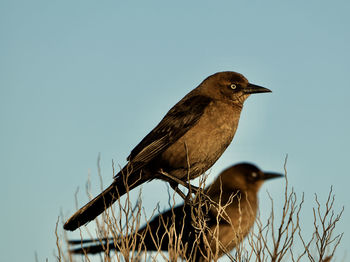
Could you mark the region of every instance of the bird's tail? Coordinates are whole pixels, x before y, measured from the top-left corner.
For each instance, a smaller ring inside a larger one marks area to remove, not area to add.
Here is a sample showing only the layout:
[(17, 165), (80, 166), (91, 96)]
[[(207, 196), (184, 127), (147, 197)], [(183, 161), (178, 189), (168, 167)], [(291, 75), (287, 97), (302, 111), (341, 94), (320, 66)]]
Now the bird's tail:
[(70, 246), (71, 245), (80, 245), (80, 247), (72, 249), (68, 252), (75, 254), (95, 254), (104, 252), (108, 250), (108, 251), (116, 249), (117, 245), (114, 244), (114, 239), (110, 238), (111, 239), (100, 239), (80, 240), (73, 240), (69, 241)]
[(150, 234), (142, 235), (145, 234), (146, 229), (143, 229), (135, 234), (129, 235), (124, 238), (117, 239), (115, 238), (92, 239), (86, 240), (71, 240), (67, 243), (73, 248), (68, 251), (72, 254), (81, 254), (85, 255), (90, 254), (107, 253), (113, 251), (120, 252), (120, 248), (123, 246), (122, 243), (124, 241), (129, 241), (135, 247), (139, 248), (139, 244), (143, 246), (141, 247), (148, 251), (156, 251), (159, 249), (155, 247), (154, 241), (156, 240), (150, 238)]
[[(128, 235), (121, 235), (110, 238), (88, 239), (70, 240), (68, 241), (70, 248), (69, 252), (72, 254), (81, 254), (85, 255), (90, 254), (107, 253), (111, 251), (121, 252), (120, 248), (124, 246), (132, 246), (137, 249), (148, 251), (168, 251), (169, 245), (169, 238), (173, 222), (171, 217), (168, 216), (173, 212), (169, 211), (164, 214), (164, 219), (161, 215), (155, 218), (150, 222), (136, 232), (132, 232)], [(129, 245), (125, 245), (128, 241)], [(174, 217), (175, 219), (175, 212)]]
[[(89, 254), (106, 253), (113, 251), (120, 252), (122, 247), (132, 246), (134, 250), (155, 251), (169, 251), (169, 243), (179, 243), (176, 241), (183, 241), (182, 244), (191, 243), (195, 243), (197, 236), (193, 227), (191, 226), (192, 220), (190, 213), (191, 207), (187, 206), (179, 206), (171, 209), (155, 217), (144, 226), (137, 231), (133, 231), (128, 235), (123, 235), (115, 236), (111, 238), (87, 239), (71, 240), (68, 241), (70, 249), (69, 252), (73, 254), (81, 254), (85, 255)], [(130, 243), (126, 245), (125, 243)]]
[(122, 170), (115, 178), (112, 184), (100, 194), (84, 206), (77, 211), (74, 215), (70, 217), (64, 225), (64, 229), (67, 230), (73, 231), (88, 222), (95, 218), (109, 207), (117, 200), (123, 195), (130, 190), (145, 182), (147, 179), (143, 173), (139, 172), (134, 172), (129, 175), (125, 176)]

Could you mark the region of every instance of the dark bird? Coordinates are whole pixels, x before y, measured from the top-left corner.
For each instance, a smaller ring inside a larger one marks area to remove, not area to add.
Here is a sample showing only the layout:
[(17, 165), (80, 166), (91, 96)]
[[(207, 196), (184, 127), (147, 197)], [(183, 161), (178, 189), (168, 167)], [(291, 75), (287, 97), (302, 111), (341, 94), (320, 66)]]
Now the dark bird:
[(269, 89), (249, 83), (243, 75), (235, 72), (219, 72), (208, 77), (196, 88), (189, 93), (174, 106), (169, 111), (161, 121), (130, 153), (127, 165), (116, 175), (112, 184), (100, 194), (79, 210), (65, 223), (64, 229), (72, 231), (97, 217), (102, 212), (128, 191), (145, 182), (155, 179), (161, 179), (169, 182), (172, 188), (178, 191), (177, 185), (200, 176), (216, 162), (231, 142), (236, 131), (244, 101), (252, 94), (257, 93), (271, 92)]
[[(221, 256), (230, 252), (236, 245), (240, 243), (249, 232), (254, 224), (258, 207), (258, 192), (264, 181), (274, 178), (282, 177), (282, 174), (267, 172), (262, 171), (254, 165), (247, 163), (240, 163), (229, 168), (223, 171), (211, 185), (204, 190), (204, 194), (211, 199), (211, 205), (202, 205), (200, 209), (195, 205), (185, 204), (165, 212), (156, 217), (144, 227), (139, 230), (137, 234), (133, 234), (136, 239), (132, 240), (138, 250), (138, 245), (141, 245), (141, 250), (152, 251), (169, 251), (170, 243), (178, 243), (175, 238), (181, 236), (179, 250), (184, 258), (191, 261), (207, 261)], [(71, 250), (72, 253), (81, 254), (92, 254), (114, 250), (119, 251), (121, 243), (119, 239), (106, 239), (102, 240), (82, 240), (70, 241), (71, 244), (79, 245), (81, 247)], [(175, 227), (175, 233), (171, 230)], [(205, 216), (197, 215), (201, 213)]]

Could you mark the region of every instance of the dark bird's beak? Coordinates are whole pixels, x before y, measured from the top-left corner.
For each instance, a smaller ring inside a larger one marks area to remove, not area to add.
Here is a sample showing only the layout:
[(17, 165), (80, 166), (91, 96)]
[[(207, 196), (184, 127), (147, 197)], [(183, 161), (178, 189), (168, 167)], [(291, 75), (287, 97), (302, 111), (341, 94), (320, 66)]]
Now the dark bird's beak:
[(243, 89), (243, 92), (247, 94), (261, 93), (272, 92), (271, 90), (264, 87), (263, 87), (249, 83), (247, 87)]
[(262, 178), (262, 180), (267, 180), (277, 178), (284, 177), (284, 175), (279, 173), (268, 172), (264, 172)]

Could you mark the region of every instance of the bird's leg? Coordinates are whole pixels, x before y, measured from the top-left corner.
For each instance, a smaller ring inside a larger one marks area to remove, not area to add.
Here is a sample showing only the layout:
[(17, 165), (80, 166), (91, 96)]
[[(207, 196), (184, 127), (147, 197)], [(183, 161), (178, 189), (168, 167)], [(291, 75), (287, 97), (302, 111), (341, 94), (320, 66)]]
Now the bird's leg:
[[(195, 195), (200, 195), (205, 198), (205, 199), (211, 203), (215, 203), (211, 198), (204, 193), (198, 193), (200, 192), (200, 188), (189, 183), (187, 183), (177, 178), (172, 176), (166, 172), (165, 172), (161, 169), (159, 172), (159, 174), (166, 176), (170, 181), (169, 182), (170, 186), (172, 187), (174, 191), (180, 195), (180, 197), (184, 199), (185, 203), (190, 204), (192, 203), (190, 196), (190, 193), (192, 193), (192, 190)], [(179, 184), (185, 187), (189, 190), (188, 194), (186, 195), (180, 190), (178, 186)]]
[(187, 196), (179, 189), (178, 184), (179, 183), (173, 182), (168, 183), (170, 184), (170, 185), (176, 193), (177, 193), (186, 201)]
[(188, 190), (192, 190), (195, 192), (193, 193), (197, 193), (197, 192), (200, 188), (191, 184), (192, 183), (185, 183), (184, 188), (185, 186)]
[[(165, 176), (173, 182), (177, 184), (179, 184), (183, 186), (189, 190), (193, 190), (195, 194), (199, 189), (200, 188), (192, 185), (193, 184), (187, 183), (185, 182), (173, 176), (172, 176), (166, 172), (165, 172), (161, 169), (158, 173)], [(171, 187), (176, 191), (173, 186)]]
[(190, 190), (186, 196), (180, 189), (179, 190), (178, 184), (174, 182), (171, 182), (169, 183), (171, 187), (172, 187), (175, 192), (179, 194), (182, 199), (183, 197), (184, 202), (189, 205), (193, 205), (193, 202), (190, 194)]
[[(192, 202), (190, 199), (190, 193), (192, 190), (194, 194), (197, 195), (199, 191), (200, 193), (200, 188), (189, 183), (187, 183), (177, 178), (172, 176), (166, 172), (165, 172), (161, 169), (158, 173), (167, 177), (170, 181), (170, 185), (173, 189), (176, 192), (182, 197), (187, 204), (192, 203)], [(189, 192), (187, 196), (178, 188), (178, 184), (182, 185), (183, 186), (189, 190)], [(206, 200), (215, 205), (216, 203), (208, 196), (205, 193), (199, 194), (204, 197)]]
[(186, 187), (187, 183), (186, 183), (183, 181), (173, 176), (172, 176), (166, 172), (161, 169), (160, 170), (158, 173), (162, 175), (167, 177), (168, 178), (173, 182), (177, 184), (179, 184), (185, 187)]

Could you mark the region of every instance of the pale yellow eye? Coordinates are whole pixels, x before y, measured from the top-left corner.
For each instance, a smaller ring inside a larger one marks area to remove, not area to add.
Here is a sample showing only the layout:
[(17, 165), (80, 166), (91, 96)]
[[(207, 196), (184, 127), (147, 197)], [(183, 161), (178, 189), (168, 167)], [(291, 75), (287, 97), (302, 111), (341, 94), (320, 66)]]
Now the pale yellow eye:
[(230, 87), (233, 91), (234, 90), (238, 87), (234, 84), (231, 84)]
[(250, 175), (254, 178), (257, 178), (258, 176), (259, 175), (255, 172), (254, 172)]

